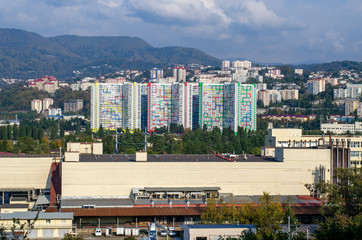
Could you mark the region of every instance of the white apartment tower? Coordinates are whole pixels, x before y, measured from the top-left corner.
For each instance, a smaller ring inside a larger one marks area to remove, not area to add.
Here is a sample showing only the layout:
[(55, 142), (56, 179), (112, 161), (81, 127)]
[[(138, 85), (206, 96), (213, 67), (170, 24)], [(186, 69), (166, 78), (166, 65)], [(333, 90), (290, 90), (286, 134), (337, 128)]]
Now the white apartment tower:
[(53, 105), (53, 99), (49, 98), (45, 98), (44, 100), (43, 98), (43, 111), (44, 111), (50, 108), (51, 105)]
[(178, 82), (186, 82), (186, 69), (182, 66), (176, 66), (178, 67), (174, 67), (173, 72), (173, 76), (176, 80)]

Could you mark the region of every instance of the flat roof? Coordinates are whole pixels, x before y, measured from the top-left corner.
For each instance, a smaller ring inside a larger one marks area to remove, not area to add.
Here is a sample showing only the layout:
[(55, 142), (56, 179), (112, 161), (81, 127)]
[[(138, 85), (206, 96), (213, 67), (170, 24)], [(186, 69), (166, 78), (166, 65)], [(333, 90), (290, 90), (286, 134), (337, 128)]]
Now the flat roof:
[(148, 192), (170, 192), (174, 191), (181, 192), (185, 191), (189, 192), (198, 191), (219, 191), (220, 189), (220, 187), (144, 187), (144, 190)]
[[(226, 162), (231, 162), (222, 158), (212, 154), (147, 154), (147, 162)], [(98, 155), (84, 154), (80, 154), (79, 159), (80, 162), (135, 162), (136, 160), (135, 154), (108, 154)], [(246, 159), (244, 159), (243, 155), (238, 155), (237, 154), (238, 158), (232, 158), (236, 162), (279, 162), (270, 158), (266, 158), (259, 156), (248, 154)]]
[(29, 204), (3, 204), (5, 205), (0, 205), (1, 210), (2, 209), (6, 209), (19, 208), (28, 208), (29, 206)]
[[(24, 219), (29, 220), (35, 219), (38, 213), (38, 212), (22, 212), (6, 213), (0, 214), (0, 219), (5, 220), (17, 219), (22, 220)], [(72, 212), (64, 213), (54, 212), (50, 213), (44, 212), (39, 212), (39, 214), (38, 219), (73, 219), (73, 214)]]
[(91, 199), (90, 198), (88, 199), (62, 199), (61, 202), (61, 207), (64, 208), (82, 208), (84, 204), (85, 205), (95, 205), (95, 207), (123, 207), (127, 207), (127, 206), (131, 207), (135, 204), (133, 200), (134, 199), (119, 199), (115, 198), (105, 199), (99, 199), (95, 198)]

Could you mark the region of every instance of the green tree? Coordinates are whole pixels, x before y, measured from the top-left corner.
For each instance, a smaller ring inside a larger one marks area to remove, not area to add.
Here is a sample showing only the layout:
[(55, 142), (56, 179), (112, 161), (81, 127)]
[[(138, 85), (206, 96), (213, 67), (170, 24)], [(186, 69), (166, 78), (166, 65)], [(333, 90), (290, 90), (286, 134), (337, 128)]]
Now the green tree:
[(317, 239), (362, 239), (362, 215), (361, 211), (362, 205), (362, 168), (353, 167), (348, 169), (338, 168), (335, 171), (335, 176), (336, 184), (328, 183), (320, 183), (317, 187), (326, 203), (322, 209), (326, 219), (324, 223), (320, 224), (320, 228), (317, 230), (316, 235)]
[(17, 124), (14, 124), (13, 127), (12, 132), (13, 134), (12, 139), (14, 140), (18, 140), (19, 136), (20, 132), (19, 134), (19, 129)]
[(267, 238), (275, 236), (276, 232), (279, 228), (284, 216), (282, 207), (280, 202), (278, 198), (270, 196), (268, 193), (264, 193), (262, 197), (259, 198), (260, 204), (255, 208), (254, 215), (253, 223), (257, 226), (257, 230), (258, 236), (262, 236), (263, 238)]
[(34, 154), (38, 153), (39, 149), (38, 150), (38, 145), (36, 141), (30, 137), (26, 137), (28, 136), (24, 137), (21, 137), (17, 143), (16, 145), (16, 149), (21, 152), (27, 154)]
[(102, 139), (103, 139), (105, 135), (103, 126), (101, 125), (103, 124), (101, 124), (98, 131), (98, 137)]
[(105, 136), (102, 140), (103, 144), (103, 150), (104, 154), (113, 154), (115, 152), (114, 145), (115, 147), (115, 142), (112, 136), (111, 135), (107, 135), (109, 136)]

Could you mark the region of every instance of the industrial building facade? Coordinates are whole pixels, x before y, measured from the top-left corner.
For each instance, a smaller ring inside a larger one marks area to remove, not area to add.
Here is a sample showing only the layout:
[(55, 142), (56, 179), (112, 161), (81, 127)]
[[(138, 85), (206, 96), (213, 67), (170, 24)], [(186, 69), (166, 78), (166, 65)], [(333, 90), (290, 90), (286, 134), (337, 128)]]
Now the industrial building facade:
[(118, 128), (141, 129), (147, 128), (148, 131), (153, 131), (157, 128), (168, 126), (173, 123), (181, 125), (185, 128), (193, 128), (206, 126), (210, 131), (213, 127), (226, 128), (231, 127), (236, 133), (239, 126), (249, 130), (256, 130), (256, 86), (251, 84), (230, 83), (226, 84), (178, 83), (154, 83), (142, 84), (125, 82), (121, 84), (112, 84), (96, 83), (92, 85), (91, 92), (91, 127), (95, 132), (101, 124), (104, 128), (114, 130)]

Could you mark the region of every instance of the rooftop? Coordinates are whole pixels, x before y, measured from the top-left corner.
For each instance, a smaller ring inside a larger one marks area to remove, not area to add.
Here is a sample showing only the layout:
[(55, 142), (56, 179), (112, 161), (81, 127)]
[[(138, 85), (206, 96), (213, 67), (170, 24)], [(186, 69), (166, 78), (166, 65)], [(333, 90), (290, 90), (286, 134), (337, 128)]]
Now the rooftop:
[[(13, 213), (8, 213), (0, 214), (0, 219), (5, 220), (20, 219), (20, 220), (24, 219), (28, 219), (31, 220), (35, 219), (38, 213), (38, 212), (15, 212)], [(39, 212), (39, 214), (38, 219), (73, 219), (73, 214), (72, 212), (66, 213), (60, 213), (56, 212), (52, 213)]]
[[(216, 156), (212, 154), (152, 154), (148, 154), (147, 158), (147, 162), (229, 162), (229, 161)], [(135, 154), (113, 154), (95, 155), (91, 155), (81, 154), (79, 161), (82, 162), (131, 162), (135, 162)], [(271, 159), (264, 158), (260, 156), (250, 155), (248, 154), (246, 159), (244, 159), (243, 155), (237, 155), (237, 158), (231, 159), (237, 162), (278, 162)]]

